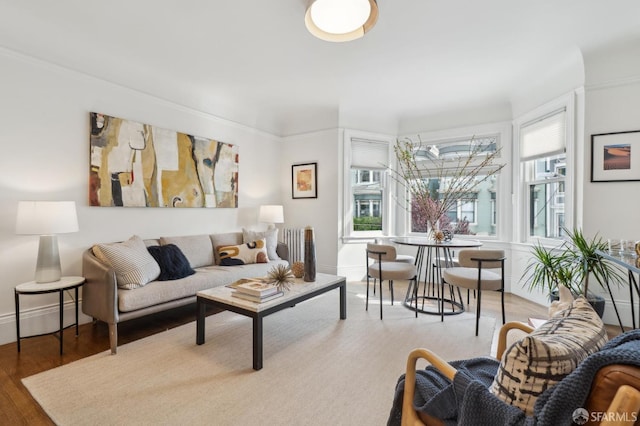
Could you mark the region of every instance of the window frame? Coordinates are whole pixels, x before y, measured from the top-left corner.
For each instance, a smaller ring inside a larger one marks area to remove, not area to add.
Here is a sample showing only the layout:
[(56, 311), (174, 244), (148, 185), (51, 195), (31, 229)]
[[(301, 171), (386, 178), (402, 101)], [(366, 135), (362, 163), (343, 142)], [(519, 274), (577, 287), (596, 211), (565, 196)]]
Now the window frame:
[[(499, 162), (506, 165), (496, 177), (496, 197), (495, 202), (497, 225), (490, 225), (495, 227), (495, 233), (491, 235), (462, 235), (456, 234), (456, 238), (465, 238), (488, 241), (503, 240), (509, 241), (511, 233), (511, 227), (506, 223), (511, 214), (511, 183), (512, 169), (510, 160), (512, 156), (512, 122), (497, 122), (488, 124), (430, 132), (423, 132), (418, 135), (423, 145), (428, 145), (451, 142), (457, 140), (488, 137), (496, 137), (496, 142), (501, 151)], [(411, 232), (411, 213), (401, 208), (397, 213), (398, 220), (396, 222), (398, 235), (414, 235), (419, 236), (424, 234)], [(415, 140), (416, 134), (406, 134), (399, 137), (399, 139), (407, 138)], [(411, 198), (400, 186), (398, 196)], [(476, 216), (478, 211), (476, 206)]]
[[(374, 143), (383, 143), (387, 145), (388, 151), (388, 166), (393, 165), (393, 147), (396, 138), (390, 135), (377, 134), (352, 130), (345, 130), (343, 134), (343, 203), (342, 238), (343, 242), (367, 240), (371, 240), (377, 238), (392, 235), (393, 231), (391, 226), (395, 200), (394, 202), (392, 198), (392, 190), (384, 167), (366, 169), (380, 171), (382, 191), (381, 207), (382, 219), (382, 231), (354, 231), (353, 226), (353, 219), (356, 206), (355, 206), (353, 190), (351, 183), (352, 159), (352, 140), (365, 141), (370, 141)], [(361, 166), (356, 169), (364, 170)]]
[[(556, 238), (531, 236), (529, 230), (531, 207), (529, 192), (531, 185), (564, 181), (564, 226), (570, 229), (574, 226), (576, 215), (575, 183), (579, 172), (575, 159), (576, 154), (576, 95), (573, 91), (543, 105), (519, 117), (513, 121), (514, 136), (513, 157), (514, 171), (513, 175), (514, 201), (513, 221), (515, 241), (532, 244), (538, 242), (544, 245), (555, 245), (563, 236)], [(563, 109), (565, 113), (565, 179), (533, 180), (526, 180), (525, 163), (520, 157), (520, 143), (523, 128), (530, 123), (548, 116)]]

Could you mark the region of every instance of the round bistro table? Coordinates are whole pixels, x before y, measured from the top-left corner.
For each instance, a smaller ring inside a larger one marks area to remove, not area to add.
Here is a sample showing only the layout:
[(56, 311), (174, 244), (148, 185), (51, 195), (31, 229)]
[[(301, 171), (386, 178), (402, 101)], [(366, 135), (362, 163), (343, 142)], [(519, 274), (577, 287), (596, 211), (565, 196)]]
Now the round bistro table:
[[(417, 251), (415, 263), (418, 276), (415, 284), (411, 281), (405, 297), (404, 305), (412, 310), (416, 309), (420, 312), (435, 315), (454, 315), (465, 311), (459, 288), (457, 299), (452, 286), (448, 286), (448, 294), (445, 294), (445, 284), (442, 279), (442, 268), (454, 266), (454, 249), (473, 248), (482, 246), (481, 242), (477, 240), (453, 238), (449, 241), (438, 242), (427, 237), (411, 236), (391, 238), (391, 241), (397, 244), (417, 247)], [(414, 298), (414, 285), (418, 286), (418, 298)], [(421, 280), (424, 265), (425, 277)], [(422, 284), (422, 292), (419, 291)]]

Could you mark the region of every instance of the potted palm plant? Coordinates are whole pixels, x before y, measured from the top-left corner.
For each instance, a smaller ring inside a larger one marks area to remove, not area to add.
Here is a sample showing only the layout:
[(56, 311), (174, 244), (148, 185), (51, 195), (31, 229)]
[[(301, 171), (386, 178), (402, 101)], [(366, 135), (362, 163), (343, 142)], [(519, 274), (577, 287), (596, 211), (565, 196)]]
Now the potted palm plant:
[(597, 236), (591, 239), (586, 238), (580, 229), (569, 230), (564, 228), (567, 238), (560, 247), (549, 249), (538, 243), (532, 247), (532, 256), (521, 278), (527, 282), (530, 289), (544, 289), (553, 300), (560, 285), (566, 287), (575, 295), (584, 295), (601, 317), (604, 311), (604, 299), (589, 292), (589, 280), (591, 275), (603, 289), (608, 284), (618, 285), (624, 282), (624, 278), (618, 269), (599, 255), (597, 251), (606, 249), (607, 243)]

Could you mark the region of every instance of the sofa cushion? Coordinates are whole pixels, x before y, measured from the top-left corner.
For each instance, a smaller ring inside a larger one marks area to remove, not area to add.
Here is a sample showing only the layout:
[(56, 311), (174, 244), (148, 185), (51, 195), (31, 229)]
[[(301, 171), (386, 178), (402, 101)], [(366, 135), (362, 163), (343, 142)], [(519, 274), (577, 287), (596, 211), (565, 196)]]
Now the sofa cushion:
[(558, 312), (545, 323), (528, 335), (515, 343), (503, 354), (500, 366), (490, 390), (500, 399), (507, 403), (521, 408), (527, 415), (531, 415), (538, 396), (568, 375), (589, 355), (599, 350), (607, 342), (607, 335), (603, 322), (584, 297), (579, 297), (572, 303), (570, 308)]
[(218, 256), (218, 248), (222, 246), (238, 245), (243, 243), (243, 234), (240, 232), (232, 232), (230, 233), (224, 233), (214, 234), (210, 235), (211, 241), (214, 248), (215, 264), (218, 265), (220, 264), (220, 260)]
[(257, 263), (267, 263), (268, 259), (265, 239), (259, 240), (244, 244), (225, 246), (221, 246), (217, 248), (218, 257), (220, 258), (220, 265), (225, 266), (230, 266)]
[(186, 298), (191, 298), (195, 299), (195, 295), (198, 291), (229, 284), (242, 278), (253, 277), (264, 277), (273, 266), (279, 264), (289, 265), (286, 261), (281, 260), (267, 263), (259, 263), (229, 267), (212, 265), (195, 269), (196, 273), (187, 277), (172, 281), (154, 281), (145, 286), (134, 291), (124, 290), (118, 290), (118, 309), (121, 313), (134, 311)]
[(266, 239), (266, 247), (269, 260), (281, 260), (276, 251), (278, 243), (278, 228), (273, 228), (263, 231), (256, 231), (243, 228), (243, 243), (248, 243), (254, 241), (262, 239)]
[(208, 235), (193, 235), (189, 236), (167, 237), (160, 237), (160, 245), (175, 244), (182, 252), (189, 261), (191, 267), (194, 268), (211, 265), (214, 261), (213, 250), (213, 246)]
[(186, 277), (195, 273), (195, 270), (192, 269), (188, 260), (179, 248), (173, 244), (169, 244), (162, 246), (151, 246), (147, 248), (149, 252), (160, 266), (160, 274), (157, 279), (161, 281), (174, 280)]
[(98, 244), (93, 247), (93, 252), (100, 260), (109, 265), (114, 269), (119, 287), (127, 289), (131, 289), (141, 287), (154, 280), (160, 275), (160, 268), (158, 264), (148, 251), (143, 240), (139, 237), (134, 235), (129, 240), (120, 243)]
[(121, 313), (132, 312), (143, 309), (166, 303), (170, 303), (181, 299), (192, 298), (195, 302), (195, 295), (199, 291), (227, 284), (231, 282), (227, 280), (225, 273), (207, 273), (198, 268), (195, 274), (180, 279), (169, 281), (162, 281), (156, 280), (141, 288), (133, 290), (118, 290), (118, 309)]

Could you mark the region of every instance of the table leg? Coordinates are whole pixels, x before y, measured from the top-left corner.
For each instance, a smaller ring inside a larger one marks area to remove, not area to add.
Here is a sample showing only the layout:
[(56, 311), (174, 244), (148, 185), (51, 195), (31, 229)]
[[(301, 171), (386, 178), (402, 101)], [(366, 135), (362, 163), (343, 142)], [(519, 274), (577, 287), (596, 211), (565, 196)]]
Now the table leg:
[(14, 291), (15, 295), (15, 304), (16, 326), (17, 346), (17, 350), (19, 354), (21, 350), (20, 327), (20, 321), (19, 300), (19, 293), (16, 291)]
[(263, 365), (263, 320), (262, 316), (258, 313), (253, 319), (253, 369), (258, 370), (262, 369)]
[(79, 333), (79, 322), (78, 303), (79, 289), (77, 286), (75, 289), (75, 317), (76, 333), (76, 337), (78, 337)]
[(60, 290), (59, 293), (59, 318), (60, 332), (59, 330), (60, 338), (60, 355), (64, 354), (63, 353), (63, 331), (64, 327), (63, 322), (63, 311), (64, 305), (63, 307), (64, 295), (64, 290)]
[(197, 298), (197, 303), (196, 334), (196, 345), (202, 345), (205, 341), (205, 317), (206, 307), (205, 303), (201, 302), (200, 298)]
[(341, 285), (339, 289), (340, 293), (340, 319), (343, 320), (347, 318), (347, 314), (346, 295), (346, 283), (342, 285)]

